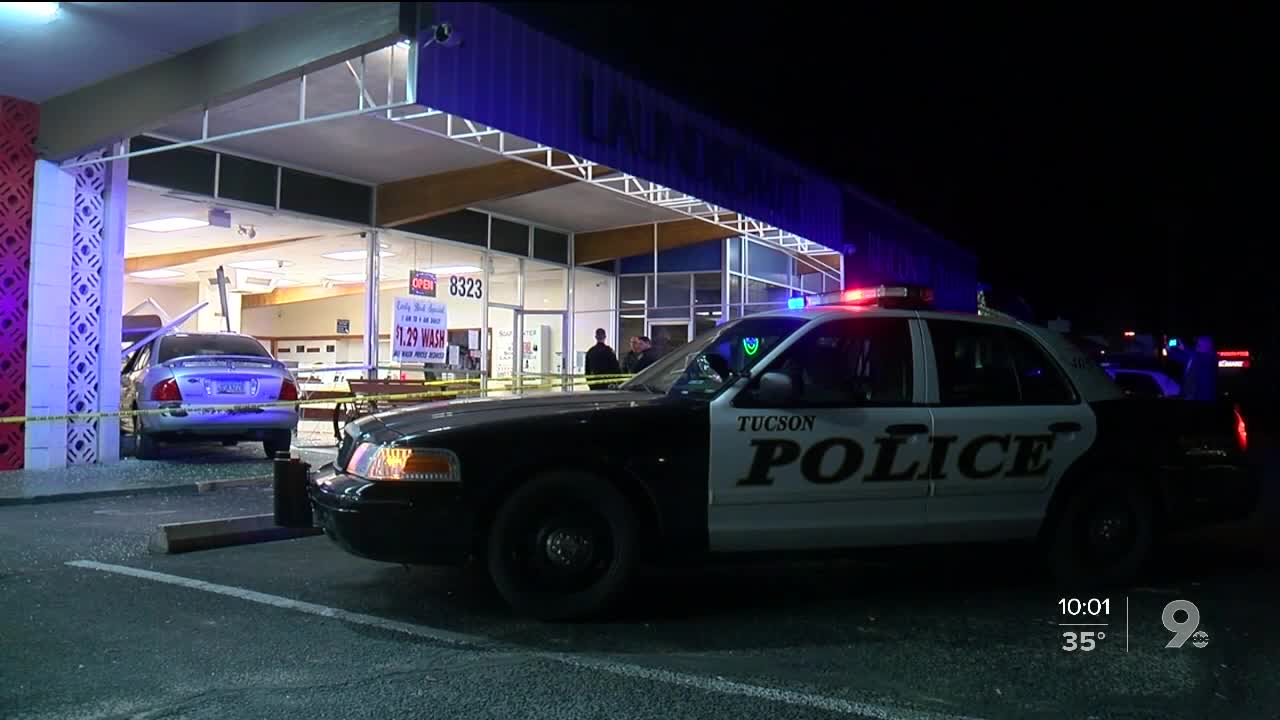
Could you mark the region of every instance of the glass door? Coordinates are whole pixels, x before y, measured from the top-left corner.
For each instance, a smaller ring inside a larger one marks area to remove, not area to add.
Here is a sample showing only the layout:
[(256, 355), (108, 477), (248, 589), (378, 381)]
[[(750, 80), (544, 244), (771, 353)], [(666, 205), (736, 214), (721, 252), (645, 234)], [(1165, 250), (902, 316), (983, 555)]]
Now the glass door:
[(692, 338), (689, 320), (648, 320), (648, 333), (655, 355), (659, 358), (689, 342)]
[(550, 390), (563, 391), (568, 386), (566, 368), (566, 312), (541, 312), (522, 311), (517, 314), (519, 338), (517, 353), (519, 360), (517, 371), (521, 388), (527, 390)]
[(486, 330), (489, 334), (488, 341), (488, 378), (487, 383), (489, 395), (509, 395), (514, 389), (518, 367), (517, 363), (518, 351), (515, 340), (518, 335), (517, 322), (518, 310), (510, 307), (496, 305), (491, 303), (488, 309), (487, 325)]

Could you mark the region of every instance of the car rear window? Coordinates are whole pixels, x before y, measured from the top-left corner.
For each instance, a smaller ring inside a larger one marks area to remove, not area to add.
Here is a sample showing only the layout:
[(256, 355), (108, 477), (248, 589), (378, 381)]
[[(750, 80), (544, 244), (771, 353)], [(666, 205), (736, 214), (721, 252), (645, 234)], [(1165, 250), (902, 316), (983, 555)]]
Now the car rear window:
[(231, 355), (265, 357), (271, 357), (258, 340), (249, 337), (234, 335), (177, 335), (163, 338), (159, 346), (158, 362), (162, 363), (175, 358), (195, 356), (214, 356)]

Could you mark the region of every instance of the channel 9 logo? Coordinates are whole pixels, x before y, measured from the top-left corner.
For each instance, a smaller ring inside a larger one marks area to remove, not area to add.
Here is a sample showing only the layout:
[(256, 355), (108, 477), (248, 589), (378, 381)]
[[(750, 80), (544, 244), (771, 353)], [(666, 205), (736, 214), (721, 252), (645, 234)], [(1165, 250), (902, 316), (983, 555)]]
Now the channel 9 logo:
[(1189, 600), (1174, 600), (1167, 604), (1162, 613), (1162, 622), (1164, 627), (1174, 635), (1167, 644), (1166, 648), (1182, 648), (1189, 640), (1194, 647), (1201, 649), (1207, 646), (1209, 642), (1209, 636), (1205, 631), (1199, 630), (1200, 620), (1200, 613), (1198, 607)]

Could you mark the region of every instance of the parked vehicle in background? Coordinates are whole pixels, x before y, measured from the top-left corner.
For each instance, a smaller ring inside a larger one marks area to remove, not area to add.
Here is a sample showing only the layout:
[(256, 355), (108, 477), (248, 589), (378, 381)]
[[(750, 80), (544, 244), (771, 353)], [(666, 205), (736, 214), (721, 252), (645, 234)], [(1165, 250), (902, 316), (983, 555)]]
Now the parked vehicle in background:
[[(261, 441), (268, 457), (288, 449), (299, 418), (297, 407), (244, 407), (262, 403), (298, 399), (297, 384), (285, 365), (271, 356), (258, 340), (244, 334), (222, 333), (178, 333), (161, 336), (133, 353), (122, 367), (121, 408), (158, 412), (122, 418), (122, 437), (133, 436), (136, 456), (143, 459), (154, 457), (159, 444), (201, 441), (221, 441), (230, 445), (240, 441)], [(183, 408), (191, 406), (227, 406), (228, 410), (189, 412)]]
[(1176, 398), (1180, 396), (1181, 390), (1181, 385), (1161, 370), (1127, 368), (1105, 367), (1106, 371), (1127, 395), (1135, 397), (1154, 398)]

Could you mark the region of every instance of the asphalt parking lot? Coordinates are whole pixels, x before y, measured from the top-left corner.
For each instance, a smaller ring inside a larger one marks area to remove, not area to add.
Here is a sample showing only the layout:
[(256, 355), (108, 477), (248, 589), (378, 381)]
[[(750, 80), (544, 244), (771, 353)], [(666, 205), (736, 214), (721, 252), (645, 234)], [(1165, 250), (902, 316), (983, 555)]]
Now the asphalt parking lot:
[[(732, 565), (645, 574), (609, 621), (550, 625), (513, 618), (487, 586), (466, 570), (402, 567), (355, 559), (318, 537), (170, 556), (147, 555), (146, 538), (157, 523), (270, 512), (268, 489), (235, 488), (202, 495), (119, 497), (0, 509), (0, 716), (8, 718), (445, 717), (1026, 718), (1259, 718), (1280, 716), (1280, 635), (1274, 617), (1280, 567), (1262, 527), (1192, 536), (1165, 550), (1142, 587), (1114, 596), (1095, 651), (1063, 652), (1058, 597), (1028, 572), (1029, 558), (1016, 548), (966, 548), (869, 553), (850, 560)], [(1169, 649), (1160, 611), (1175, 598), (1196, 602), (1209, 640), (1204, 648)]]

